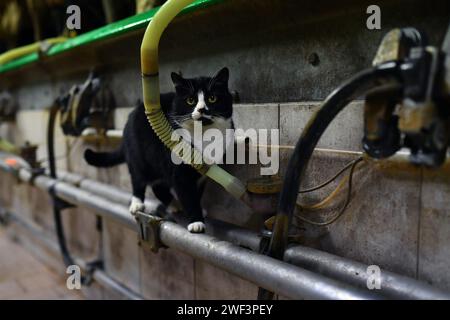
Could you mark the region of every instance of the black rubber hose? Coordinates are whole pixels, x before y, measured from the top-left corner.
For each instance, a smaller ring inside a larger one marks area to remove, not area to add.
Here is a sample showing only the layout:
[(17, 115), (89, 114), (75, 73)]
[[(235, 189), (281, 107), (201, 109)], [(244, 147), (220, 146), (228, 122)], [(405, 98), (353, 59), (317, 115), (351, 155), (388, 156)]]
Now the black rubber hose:
[[(68, 249), (61, 215), (61, 207), (62, 203), (53, 192), (50, 192), (52, 196), (53, 204), (53, 213), (56, 233), (57, 239), (64, 263), (66, 266), (75, 265), (74, 259), (72, 257)], [(50, 110), (48, 125), (47, 130), (47, 152), (50, 174), (53, 179), (57, 179), (57, 172), (55, 159), (54, 144), (54, 131), (55, 127), (56, 117), (60, 108), (59, 107), (58, 103), (55, 103)]]
[(300, 138), (297, 142), (293, 153), (289, 161), (280, 197), (279, 204), (269, 248), (269, 254), (275, 258), (282, 259), (288, 240), (288, 230), (291, 223), (298, 195), (298, 192), (303, 175), (314, 150), (319, 140), (333, 119), (353, 100), (363, 95), (369, 91), (381, 85), (391, 84), (399, 87), (401, 83), (399, 63), (395, 62), (388, 62), (378, 66), (362, 71), (345, 82), (328, 96), (321, 107), (312, 117), (304, 129)]

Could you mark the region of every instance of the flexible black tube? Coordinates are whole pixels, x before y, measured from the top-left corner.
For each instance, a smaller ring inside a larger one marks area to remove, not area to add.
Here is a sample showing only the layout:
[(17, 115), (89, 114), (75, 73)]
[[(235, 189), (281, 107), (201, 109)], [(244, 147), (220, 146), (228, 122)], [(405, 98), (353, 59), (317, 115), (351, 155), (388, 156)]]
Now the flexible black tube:
[[(61, 210), (60, 206), (62, 203), (53, 192), (50, 192), (52, 197), (53, 205), (53, 212), (55, 227), (56, 234), (61, 254), (65, 265), (67, 266), (75, 264), (74, 260), (71, 255), (69, 251), (67, 246), (63, 223), (62, 224)], [(47, 154), (50, 172), (50, 176), (56, 180), (57, 176), (54, 147), (54, 132), (56, 119), (59, 109), (58, 103), (55, 103), (50, 110), (48, 125), (47, 130)]]
[(362, 71), (345, 82), (328, 96), (321, 107), (312, 117), (304, 129), (300, 138), (297, 142), (293, 153), (289, 161), (280, 197), (279, 204), (269, 248), (269, 254), (274, 258), (282, 259), (288, 240), (288, 230), (291, 223), (301, 181), (310, 158), (319, 140), (333, 119), (353, 100), (363, 95), (372, 89), (382, 85), (391, 84), (398, 87), (401, 84), (399, 63), (395, 62), (388, 62), (378, 66)]

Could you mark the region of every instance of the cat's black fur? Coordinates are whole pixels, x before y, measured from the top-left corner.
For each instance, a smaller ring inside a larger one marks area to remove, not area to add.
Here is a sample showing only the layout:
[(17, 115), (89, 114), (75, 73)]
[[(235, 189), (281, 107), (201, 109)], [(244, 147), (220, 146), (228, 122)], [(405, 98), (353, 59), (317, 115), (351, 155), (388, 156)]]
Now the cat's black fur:
[[(134, 198), (138, 198), (143, 202), (147, 185), (151, 185), (155, 196), (167, 207), (172, 200), (172, 195), (169, 189), (173, 188), (184, 211), (189, 217), (190, 223), (204, 221), (200, 202), (202, 194), (196, 184), (201, 175), (190, 166), (186, 164), (177, 165), (172, 162), (170, 150), (162, 143), (151, 128), (144, 112), (144, 107), (141, 103), (130, 114), (123, 133), (123, 142), (119, 149), (113, 152), (95, 152), (88, 149), (85, 153), (85, 159), (89, 164), (99, 167), (110, 167), (126, 162), (130, 173)], [(232, 111), (232, 97), (228, 89), (229, 70), (223, 67), (214, 77), (202, 77), (190, 79), (184, 79), (179, 75), (172, 72), (172, 77), (175, 87), (175, 93), (161, 94), (161, 107), (174, 128), (179, 128), (186, 120), (193, 121), (190, 116), (196, 105), (189, 105), (186, 100), (190, 97), (197, 99), (199, 90), (203, 91), (205, 97), (213, 95), (217, 97), (217, 101), (213, 103), (206, 102), (207, 109), (202, 110), (202, 116), (198, 121), (202, 121), (203, 125), (213, 125), (217, 119), (228, 119), (231, 123)], [(192, 232), (202, 232), (203, 228)], [(205, 114), (208, 118), (202, 118)]]

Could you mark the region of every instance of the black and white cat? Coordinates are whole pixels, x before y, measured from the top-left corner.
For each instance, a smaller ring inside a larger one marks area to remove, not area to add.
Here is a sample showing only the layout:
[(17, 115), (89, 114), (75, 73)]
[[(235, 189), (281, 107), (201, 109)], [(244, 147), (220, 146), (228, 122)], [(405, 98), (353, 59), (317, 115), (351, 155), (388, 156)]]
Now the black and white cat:
[[(205, 228), (204, 220), (200, 202), (201, 194), (197, 183), (201, 175), (189, 165), (183, 163), (176, 165), (171, 158), (171, 152), (159, 139), (150, 126), (144, 112), (144, 107), (141, 103), (130, 114), (123, 133), (123, 140), (121, 146), (114, 152), (95, 152), (89, 149), (85, 153), (85, 160), (91, 165), (98, 167), (110, 167), (126, 162), (131, 176), (133, 196), (129, 209), (132, 214), (144, 210), (144, 201), (146, 186), (150, 185), (156, 197), (167, 207), (173, 199), (170, 189), (174, 190), (183, 210), (189, 217), (188, 231), (196, 233), (204, 232)], [(227, 129), (233, 129), (232, 112), (232, 96), (228, 90), (229, 69), (223, 68), (214, 77), (202, 77), (187, 79), (176, 73), (172, 73), (171, 77), (175, 87), (175, 93), (161, 94), (161, 105), (162, 109), (174, 128), (183, 128), (192, 133), (195, 122), (201, 122), (204, 129), (216, 128), (223, 132)]]

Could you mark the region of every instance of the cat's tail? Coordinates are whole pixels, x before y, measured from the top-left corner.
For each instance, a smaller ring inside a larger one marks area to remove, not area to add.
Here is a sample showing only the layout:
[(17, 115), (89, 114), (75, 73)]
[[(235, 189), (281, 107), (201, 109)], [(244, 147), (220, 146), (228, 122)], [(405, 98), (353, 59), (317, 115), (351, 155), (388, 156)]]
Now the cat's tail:
[(121, 164), (125, 162), (125, 158), (124, 154), (123, 145), (121, 145), (117, 150), (110, 152), (96, 152), (90, 149), (87, 149), (84, 154), (84, 157), (87, 163), (93, 166), (98, 167), (110, 167)]

